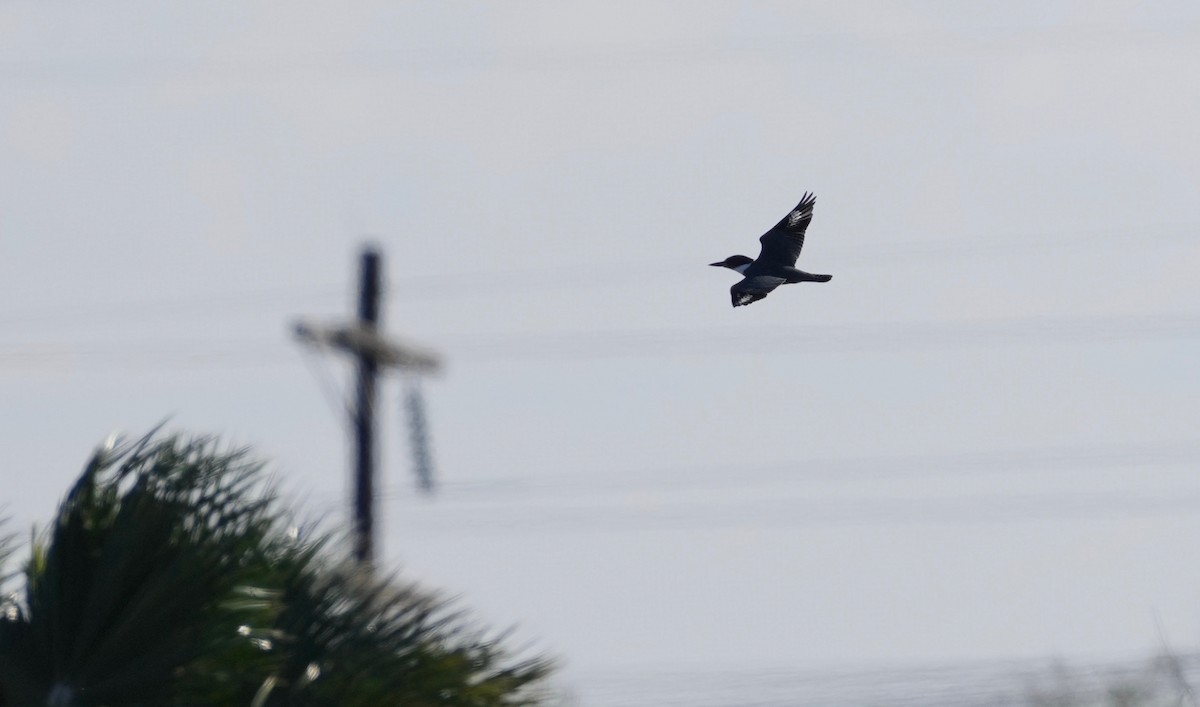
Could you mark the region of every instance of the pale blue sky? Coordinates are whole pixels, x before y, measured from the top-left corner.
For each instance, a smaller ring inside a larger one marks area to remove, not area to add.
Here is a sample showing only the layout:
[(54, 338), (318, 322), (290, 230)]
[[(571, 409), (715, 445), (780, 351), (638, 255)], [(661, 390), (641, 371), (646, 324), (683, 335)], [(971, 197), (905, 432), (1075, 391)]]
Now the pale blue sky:
[[(1190, 3), (811, 3), (649, 2), (458, 4), (203, 2), (4, 3), (0, 8), (0, 380), (5, 450), (1, 499), (18, 528), (46, 519), (94, 444), (116, 429), (140, 433), (170, 414), (173, 426), (251, 444), (313, 512), (341, 513), (346, 461), (342, 431), (315, 374), (342, 377), (340, 366), (304, 357), (286, 333), (295, 317), (348, 314), (357, 247), (368, 234), (386, 250), (388, 328), (442, 350), (449, 369), (426, 386), (442, 494), (431, 501), (412, 494), (394, 380), (384, 389), (384, 554), (415, 577), (462, 595), (464, 604), (568, 661), (568, 676), (610, 666), (795, 665), (1154, 652), (1157, 613), (1175, 644), (1195, 647), (1200, 630), (1200, 565), (1187, 560), (1200, 542), (1200, 376), (1200, 239), (1200, 9)], [(819, 196), (800, 267), (835, 275), (831, 284), (787, 287), (749, 308), (729, 308), (730, 273), (705, 266), (736, 252), (756, 255), (756, 239), (808, 190)]]

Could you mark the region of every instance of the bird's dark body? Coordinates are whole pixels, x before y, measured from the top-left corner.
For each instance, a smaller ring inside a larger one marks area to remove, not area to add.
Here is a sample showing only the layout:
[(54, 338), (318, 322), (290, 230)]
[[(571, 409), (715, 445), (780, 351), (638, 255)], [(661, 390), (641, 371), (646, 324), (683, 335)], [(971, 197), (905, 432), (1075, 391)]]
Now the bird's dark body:
[(780, 285), (803, 282), (829, 282), (832, 275), (808, 273), (793, 267), (803, 246), (806, 228), (811, 220), (815, 198), (813, 194), (806, 193), (797, 206), (773, 228), (760, 237), (761, 249), (758, 258), (752, 260), (746, 256), (736, 255), (710, 265), (730, 268), (742, 274), (743, 279), (731, 287), (731, 300), (734, 307), (747, 305), (765, 297)]

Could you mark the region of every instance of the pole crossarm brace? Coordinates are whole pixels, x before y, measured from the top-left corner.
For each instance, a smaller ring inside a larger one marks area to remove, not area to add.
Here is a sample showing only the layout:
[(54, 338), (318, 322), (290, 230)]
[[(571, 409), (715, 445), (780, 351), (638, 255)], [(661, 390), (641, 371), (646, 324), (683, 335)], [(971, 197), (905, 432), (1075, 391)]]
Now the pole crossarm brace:
[(439, 355), (418, 345), (382, 335), (374, 328), (361, 325), (357, 323), (332, 325), (301, 321), (294, 325), (295, 337), (305, 343), (332, 347), (357, 356), (369, 357), (382, 366), (426, 374), (436, 374), (441, 372), (443, 364)]

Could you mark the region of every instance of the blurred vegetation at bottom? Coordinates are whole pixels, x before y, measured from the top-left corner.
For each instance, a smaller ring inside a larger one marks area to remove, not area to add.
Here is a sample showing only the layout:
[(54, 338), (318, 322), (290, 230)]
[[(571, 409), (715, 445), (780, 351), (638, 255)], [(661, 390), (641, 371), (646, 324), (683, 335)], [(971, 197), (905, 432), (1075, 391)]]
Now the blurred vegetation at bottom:
[(507, 706), (547, 704), (550, 698), (544, 682), (552, 667), (543, 657), (517, 658), (501, 646), (504, 636), (490, 636), (430, 592), (341, 563), (333, 557), (330, 537), (296, 525), (246, 450), (224, 451), (210, 438), (161, 437), (153, 433), (138, 441), (107, 446), (96, 452), (62, 504), (50, 529), (34, 538), (23, 574), (5, 570), (15, 548), (12, 538), (0, 538), (0, 588), (19, 586), (0, 603), (0, 707), (235, 706)]

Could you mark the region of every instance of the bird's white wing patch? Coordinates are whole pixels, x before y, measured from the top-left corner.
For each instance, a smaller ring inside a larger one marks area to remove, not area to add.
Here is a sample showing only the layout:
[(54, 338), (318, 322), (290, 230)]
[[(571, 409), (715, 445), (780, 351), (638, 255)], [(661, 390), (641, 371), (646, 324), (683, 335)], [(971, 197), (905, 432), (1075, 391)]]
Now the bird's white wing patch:
[(795, 210), (790, 213), (788, 219), (788, 226), (793, 227), (800, 221), (808, 216), (810, 216), (813, 208), (809, 207), (808, 208)]

